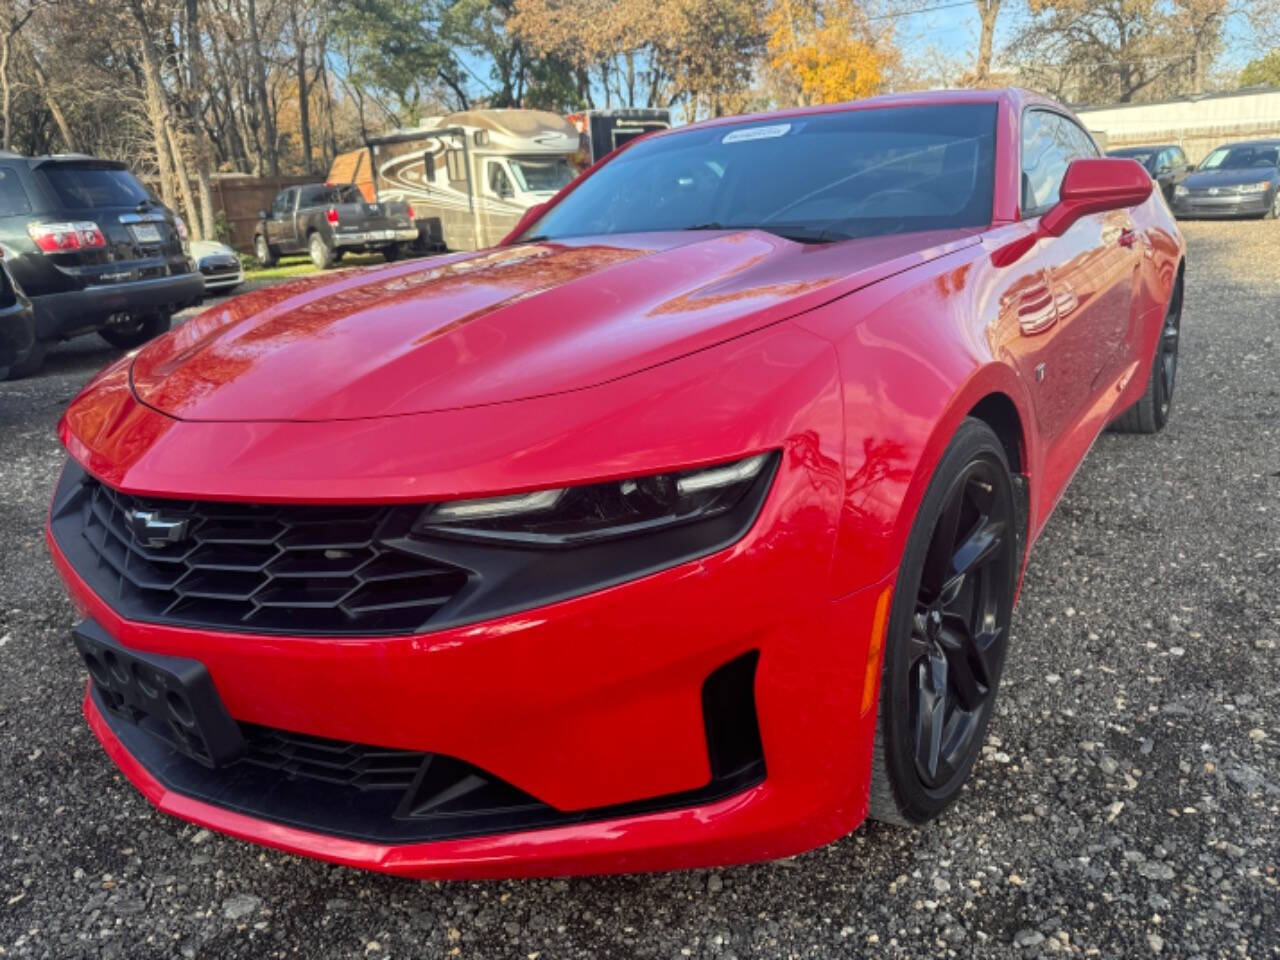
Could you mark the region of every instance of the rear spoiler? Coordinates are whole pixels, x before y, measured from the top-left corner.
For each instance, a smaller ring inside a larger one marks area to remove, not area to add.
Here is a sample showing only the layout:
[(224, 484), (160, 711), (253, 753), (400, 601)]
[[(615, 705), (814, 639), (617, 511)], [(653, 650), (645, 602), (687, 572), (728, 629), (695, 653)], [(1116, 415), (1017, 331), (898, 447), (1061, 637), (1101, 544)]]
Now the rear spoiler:
[(63, 154), (39, 158), (32, 163), (32, 169), (38, 169), (49, 164), (72, 165), (83, 168), (100, 169), (127, 170), (128, 166), (122, 162), (93, 157), (89, 155), (79, 154)]

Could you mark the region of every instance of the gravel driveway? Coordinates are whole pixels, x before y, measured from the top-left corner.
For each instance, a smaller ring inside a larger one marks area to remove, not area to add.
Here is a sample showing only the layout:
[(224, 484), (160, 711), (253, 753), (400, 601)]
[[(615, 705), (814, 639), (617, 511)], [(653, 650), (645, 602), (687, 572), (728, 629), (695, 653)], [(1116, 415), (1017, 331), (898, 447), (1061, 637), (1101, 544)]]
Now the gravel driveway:
[(961, 801), (938, 823), (916, 832), (869, 824), (838, 843), (789, 861), (726, 870), (631, 877), (442, 885), (384, 878), (260, 849), (159, 815), (117, 774), (79, 715), (85, 674), (67, 636), (74, 617), (46, 556), (40, 525), (61, 458), (53, 432), (57, 416), (87, 377), (115, 354), (87, 339), (57, 350), (41, 377), (0, 386), (0, 755), (0, 955), (7, 957), (408, 957), (595, 958), (933, 956), (1280, 957), (1280, 336), (1280, 222), (1185, 223), (1191, 251), (1177, 398), (1170, 428), (1160, 437), (1102, 436), (1035, 550), (1014, 625), (1011, 657), (986, 753)]

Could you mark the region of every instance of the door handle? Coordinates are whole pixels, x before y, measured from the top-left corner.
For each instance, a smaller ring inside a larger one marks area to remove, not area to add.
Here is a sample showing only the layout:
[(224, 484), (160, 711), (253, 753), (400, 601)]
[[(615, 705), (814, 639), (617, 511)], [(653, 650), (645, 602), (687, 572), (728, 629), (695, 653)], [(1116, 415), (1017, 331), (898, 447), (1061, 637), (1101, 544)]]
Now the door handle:
[(1136, 240), (1136, 233), (1132, 227), (1126, 227), (1121, 232), (1118, 239), (1119, 245), (1127, 248), (1133, 246)]

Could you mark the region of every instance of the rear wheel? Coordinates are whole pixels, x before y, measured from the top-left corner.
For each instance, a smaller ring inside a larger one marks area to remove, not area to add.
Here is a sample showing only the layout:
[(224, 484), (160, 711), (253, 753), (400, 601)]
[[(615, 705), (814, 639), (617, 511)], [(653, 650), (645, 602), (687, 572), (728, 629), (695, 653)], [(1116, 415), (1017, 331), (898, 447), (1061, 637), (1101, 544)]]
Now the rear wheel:
[(1111, 429), (1117, 432), (1150, 434), (1158, 432), (1164, 428), (1169, 418), (1177, 370), (1183, 284), (1179, 279), (1163, 322), (1146, 388), (1141, 399), (1112, 422)]
[(169, 330), (171, 326), (171, 313), (159, 311), (132, 318), (124, 323), (113, 325), (98, 331), (100, 337), (112, 346), (127, 349), (139, 346)]
[(872, 776), (870, 817), (907, 826), (933, 819), (957, 797), (982, 747), (1006, 653), (1018, 564), (1018, 534), (1011, 473), (1000, 441), (987, 424), (971, 418), (960, 425), (931, 480), (911, 531), (896, 584), (884, 654)]
[(381, 252), (386, 262), (394, 262), (400, 260), (404, 254), (402, 247), (398, 242), (382, 248)]
[(265, 235), (259, 234), (255, 237), (254, 246), (256, 258), (262, 267), (267, 268), (273, 266), (277, 263), (279, 256), (278, 250), (270, 245), (267, 241)]
[(334, 261), (333, 250), (320, 232), (313, 232), (310, 236), (308, 242), (308, 250), (311, 261), (317, 268), (322, 269), (328, 268)]

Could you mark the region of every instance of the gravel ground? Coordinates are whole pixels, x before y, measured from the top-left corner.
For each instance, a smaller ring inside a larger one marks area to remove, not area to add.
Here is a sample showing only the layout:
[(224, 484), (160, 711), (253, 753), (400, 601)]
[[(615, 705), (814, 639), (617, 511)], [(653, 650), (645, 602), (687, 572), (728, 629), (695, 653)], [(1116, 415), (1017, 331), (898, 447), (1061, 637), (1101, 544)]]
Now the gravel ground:
[(280, 854), (221, 837), (156, 813), (113, 769), (78, 712), (85, 674), (66, 636), (74, 618), (45, 555), (40, 526), (60, 458), (52, 427), (80, 384), (114, 354), (86, 340), (58, 349), (41, 377), (0, 386), (0, 560), (0, 811), (0, 955), (19, 957), (581, 957), (1082, 956), (1280, 957), (1280, 586), (1280, 223), (1186, 223), (1190, 257), (1178, 395), (1171, 427), (1157, 438), (1104, 435), (1083, 467), (1034, 554), (1014, 628), (1012, 655), (985, 756), (961, 801), (939, 822), (917, 833), (870, 824), (836, 844), (788, 861), (736, 869), (629, 877), (445, 885), (389, 879)]

